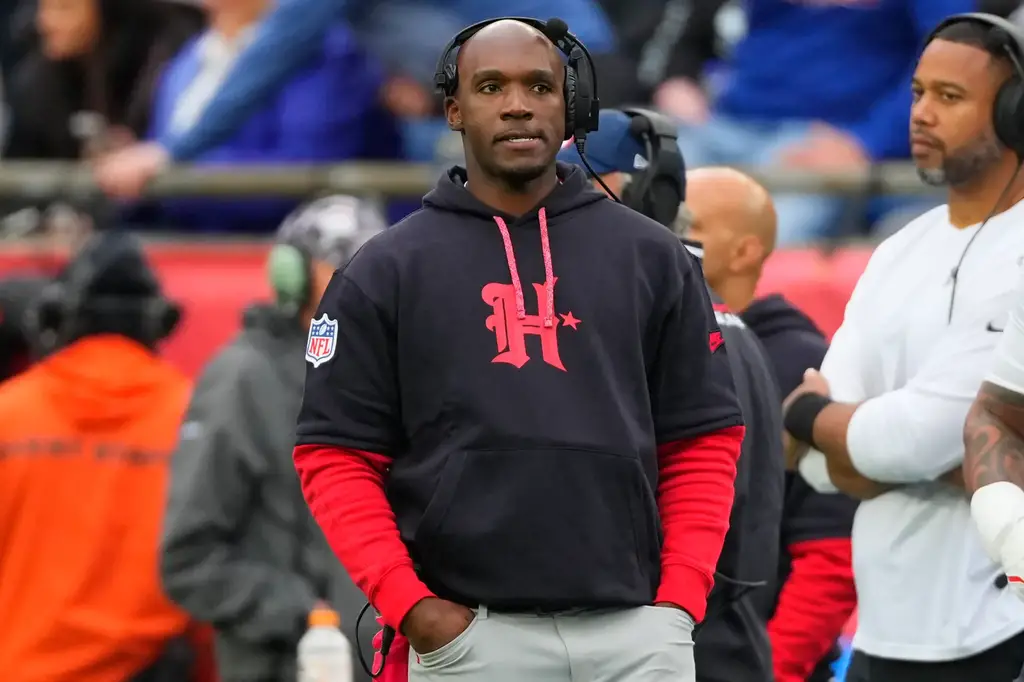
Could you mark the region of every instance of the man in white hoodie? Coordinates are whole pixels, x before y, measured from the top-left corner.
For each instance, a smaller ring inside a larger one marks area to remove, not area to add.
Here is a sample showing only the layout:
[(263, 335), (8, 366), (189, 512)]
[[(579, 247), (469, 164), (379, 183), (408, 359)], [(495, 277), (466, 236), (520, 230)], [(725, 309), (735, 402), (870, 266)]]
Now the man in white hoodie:
[(930, 682), (1013, 679), (1024, 662), (1024, 605), (1005, 589), (1002, 567), (990, 560), (974, 526), (959, 470), (964, 457), (962, 431), (967, 412), (989, 368), (1013, 298), (1019, 265), (1024, 259), (1024, 176), (1018, 171), (1024, 150), (1024, 112), (1008, 99), (1021, 86), (1013, 64), (1024, 59), (1020, 37), (1010, 23), (985, 15), (965, 15), (942, 24), (928, 42), (914, 74), (910, 146), (920, 177), (929, 184), (946, 187), (948, 202), (912, 222), (877, 248), (857, 285), (819, 373), (809, 369), (801, 386), (787, 399), (786, 428), (794, 440), (814, 448), (798, 465), (807, 479), (816, 465), (836, 488), (865, 500), (857, 509), (852, 538), (854, 572), (860, 611), (849, 682)]

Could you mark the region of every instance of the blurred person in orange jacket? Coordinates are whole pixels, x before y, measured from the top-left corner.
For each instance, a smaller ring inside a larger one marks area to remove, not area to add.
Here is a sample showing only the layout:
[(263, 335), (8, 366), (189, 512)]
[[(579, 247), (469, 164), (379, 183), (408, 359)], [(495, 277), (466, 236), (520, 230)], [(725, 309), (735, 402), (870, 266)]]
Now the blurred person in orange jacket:
[(184, 637), (190, 619), (162, 594), (157, 563), (160, 529), (164, 511), (169, 462), (190, 393), (190, 381), (154, 353), (158, 342), (169, 335), (180, 317), (176, 306), (165, 299), (136, 239), (124, 232), (104, 231), (91, 238), (56, 279), (35, 301), (29, 314), (30, 326), (47, 356), (0, 386), (0, 608), (4, 623), (0, 644), (0, 676), (7, 682), (158, 682), (187, 679), (192, 656)]

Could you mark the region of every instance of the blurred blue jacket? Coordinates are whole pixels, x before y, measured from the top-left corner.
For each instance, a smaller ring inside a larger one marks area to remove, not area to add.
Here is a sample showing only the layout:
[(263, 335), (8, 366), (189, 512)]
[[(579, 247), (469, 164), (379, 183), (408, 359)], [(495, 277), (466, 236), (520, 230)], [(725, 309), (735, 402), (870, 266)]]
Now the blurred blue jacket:
[[(243, 52), (233, 68), (228, 83), (218, 93), (197, 123), (182, 135), (161, 135), (160, 140), (176, 161), (190, 160), (223, 138), (269, 96), (308, 55), (311, 45), (316, 45), (326, 26), (358, 4), (351, 0), (279, 0), (273, 11), (262, 23), (255, 39)], [(542, 0), (433, 0), (422, 4), (432, 5), (463, 17), (467, 25), (484, 19), (511, 15), (547, 19), (556, 15), (565, 20), (573, 33), (582, 40), (593, 54), (611, 51), (615, 43), (613, 30), (604, 12), (595, 0), (559, 0), (555, 3)], [(363, 0), (363, 7), (376, 0)]]
[[(378, 93), (383, 81), (382, 70), (360, 47), (351, 31), (345, 25), (333, 24), (320, 38), (314, 51), (306, 53), (298, 69), (290, 72), (276, 94), (245, 111), (240, 125), (217, 145), (196, 155), (192, 161), (199, 164), (255, 164), (310, 163), (369, 158), (396, 159), (401, 149), (395, 119), (378, 105)], [(158, 204), (158, 215), (145, 217), (167, 225), (197, 231), (240, 232), (269, 232), (274, 230), (297, 202), (274, 199), (223, 201), (205, 200), (169, 200)], [(187, 44), (166, 67), (156, 93), (149, 138), (158, 140), (169, 133), (175, 104), (201, 70), (201, 37)], [(230, 74), (223, 89), (230, 89)], [(275, 62), (263, 57), (262, 64)]]
[(825, 3), (815, 0), (752, 0), (748, 5), (748, 35), (737, 45), (726, 70), (725, 86), (715, 107), (722, 113), (744, 119), (773, 121), (789, 119), (816, 120), (850, 131), (874, 160), (909, 157), (909, 119), (912, 96), (911, 79), (926, 38), (943, 19), (953, 14), (977, 11), (977, 0), (847, 0)]

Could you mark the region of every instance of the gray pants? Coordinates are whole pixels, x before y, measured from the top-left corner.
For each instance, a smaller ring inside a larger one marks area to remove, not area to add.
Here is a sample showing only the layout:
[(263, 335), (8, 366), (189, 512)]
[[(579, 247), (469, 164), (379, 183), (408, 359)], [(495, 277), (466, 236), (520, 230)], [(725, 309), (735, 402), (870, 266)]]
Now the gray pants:
[(445, 680), (471, 682), (695, 682), (692, 635), (693, 623), (688, 614), (673, 608), (648, 606), (628, 609), (585, 611), (549, 616), (494, 613), (481, 606), (468, 629), (450, 643), (431, 653), (419, 655), (410, 650), (409, 682), (431, 682)]

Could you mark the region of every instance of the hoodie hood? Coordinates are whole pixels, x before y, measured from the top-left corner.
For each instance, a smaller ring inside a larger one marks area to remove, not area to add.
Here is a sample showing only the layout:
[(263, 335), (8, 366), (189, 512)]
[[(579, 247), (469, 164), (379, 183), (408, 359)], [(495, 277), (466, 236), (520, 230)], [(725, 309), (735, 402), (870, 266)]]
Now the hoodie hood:
[(298, 336), (305, 338), (306, 332), (301, 321), (287, 311), (275, 305), (266, 303), (255, 303), (246, 308), (242, 316), (242, 327), (245, 332), (256, 331), (265, 332), (275, 337), (279, 336), (289, 338)]
[(509, 229), (539, 222), (541, 248), (545, 269), (545, 285), (544, 326), (552, 328), (555, 324), (554, 286), (556, 275), (548, 235), (548, 221), (600, 201), (607, 200), (606, 196), (592, 187), (584, 172), (579, 167), (556, 162), (556, 171), (560, 184), (532, 210), (519, 217), (508, 215), (486, 205), (471, 194), (466, 187), (467, 175), (465, 168), (455, 166), (440, 178), (435, 188), (424, 197), (423, 203), (426, 208), (477, 217), (484, 223), (495, 227), (500, 233), (515, 294), (517, 319), (526, 319), (525, 300)]
[(499, 217), (508, 224), (535, 220), (539, 211), (543, 210), (549, 220), (595, 202), (607, 199), (605, 195), (593, 187), (581, 168), (560, 162), (555, 165), (560, 184), (533, 209), (519, 218), (501, 212), (483, 203), (470, 193), (466, 187), (468, 181), (466, 168), (454, 166), (441, 176), (434, 188), (423, 199), (423, 206), (439, 210), (476, 216), (494, 226), (494, 218)]
[(58, 351), (38, 364), (37, 370), (45, 391), (58, 411), (84, 431), (95, 429), (110, 429), (137, 418), (143, 406), (167, 402), (167, 389), (172, 385), (187, 386), (187, 379), (143, 345), (120, 335), (100, 335), (83, 338)]
[(810, 332), (818, 336), (825, 336), (809, 317), (785, 299), (782, 295), (773, 294), (754, 301), (740, 316), (744, 323), (763, 339), (779, 334), (800, 331)]

